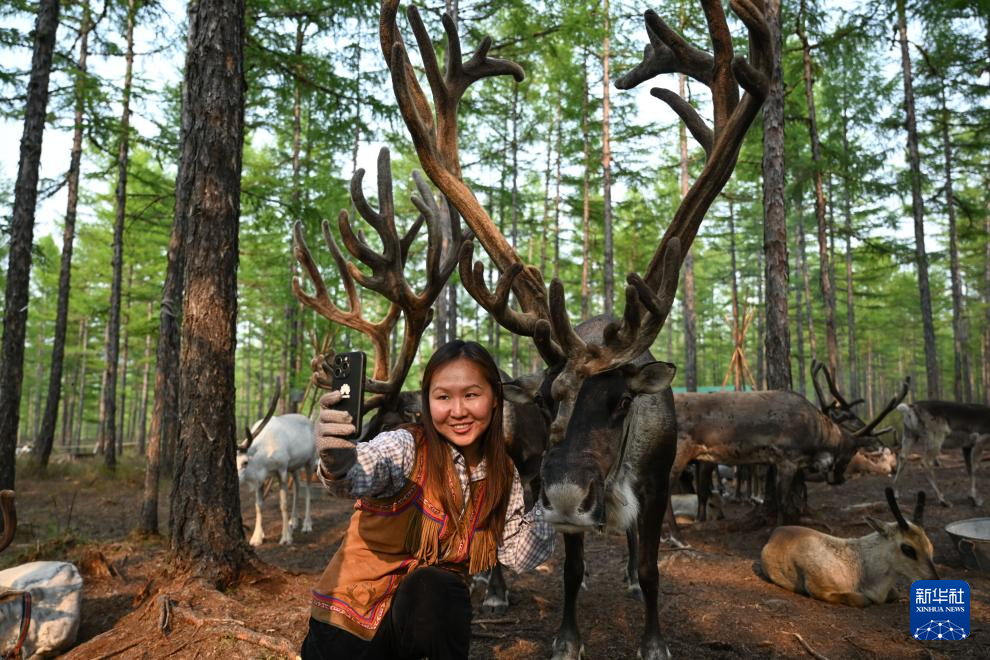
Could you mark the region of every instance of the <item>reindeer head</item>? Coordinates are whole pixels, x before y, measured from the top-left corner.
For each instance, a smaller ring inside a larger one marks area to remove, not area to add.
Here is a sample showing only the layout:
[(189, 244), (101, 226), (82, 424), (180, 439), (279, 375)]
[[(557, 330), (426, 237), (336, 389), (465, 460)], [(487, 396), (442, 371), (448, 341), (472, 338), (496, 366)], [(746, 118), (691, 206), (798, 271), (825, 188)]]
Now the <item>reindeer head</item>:
[(885, 493), (896, 522), (889, 523), (867, 516), (865, 521), (884, 539), (887, 550), (882, 557), (874, 558), (887, 564), (891, 570), (911, 581), (922, 579), (939, 579), (933, 560), (933, 546), (922, 527), (922, 520), (926, 494), (922, 491), (918, 492), (914, 511), (911, 522), (906, 521), (899, 508), (892, 488), (887, 487)]
[[(892, 430), (890, 427), (874, 430), (883, 420), (906, 396), (910, 387), (910, 378), (906, 377), (898, 394), (889, 401), (886, 407), (869, 422), (862, 420), (854, 411), (854, 407), (863, 402), (861, 398), (848, 403), (837, 388), (831, 373), (823, 363), (812, 361), (812, 381), (822, 414), (826, 416), (833, 426), (833, 431), (839, 436), (838, 447), (834, 460), (828, 471), (828, 480), (830, 484), (836, 485), (844, 483), (846, 467), (860, 449), (873, 448), (880, 444), (879, 437)], [(833, 400), (828, 403), (818, 380), (818, 373), (823, 373), (832, 396)]]
[[(645, 17), (650, 41), (641, 64), (616, 84), (626, 90), (663, 73), (685, 73), (711, 89), (714, 121), (710, 128), (688, 101), (664, 89), (651, 90), (680, 116), (706, 153), (706, 166), (684, 198), (653, 255), (644, 277), (629, 274), (622, 321), (604, 320), (594, 332), (575, 332), (567, 317), (563, 284), (555, 279), (548, 290), (538, 269), (525, 265), (462, 179), (457, 146), (457, 108), (468, 86), (490, 76), (509, 75), (521, 82), (524, 73), (516, 63), (487, 56), (493, 42), (487, 36), (472, 56), (463, 60), (457, 25), (449, 15), (442, 17), (447, 40), (444, 72), (418, 10), (410, 6), (407, 13), (432, 93), (432, 107), (419, 82), (397, 25), (398, 0), (382, 0), (381, 47), (389, 67), (395, 96), (425, 172), (463, 217), (502, 274), (493, 293), (487, 288), (481, 263), (471, 264), (471, 244), (461, 249), (460, 279), (473, 298), (511, 333), (531, 337), (548, 367), (543, 389), (545, 407), (553, 413), (549, 448), (543, 466), (544, 501), (552, 520), (566, 527), (602, 529), (606, 491), (621, 480), (626, 451), (641, 459), (646, 449), (628, 441), (632, 415), (643, 398), (659, 396), (665, 425), (653, 435), (663, 435), (663, 460), (672, 461), (676, 443), (670, 385), (674, 366), (651, 361), (648, 350), (663, 325), (672, 306), (681, 263), (709, 207), (731, 176), (746, 131), (757, 115), (768, 90), (771, 67), (769, 32), (760, 0), (732, 0), (730, 4), (749, 30), (750, 58), (735, 56), (721, 0), (703, 0), (714, 54), (693, 47), (650, 10)], [(510, 292), (516, 296), (520, 312), (508, 306)], [(616, 493), (617, 500), (632, 498)]]

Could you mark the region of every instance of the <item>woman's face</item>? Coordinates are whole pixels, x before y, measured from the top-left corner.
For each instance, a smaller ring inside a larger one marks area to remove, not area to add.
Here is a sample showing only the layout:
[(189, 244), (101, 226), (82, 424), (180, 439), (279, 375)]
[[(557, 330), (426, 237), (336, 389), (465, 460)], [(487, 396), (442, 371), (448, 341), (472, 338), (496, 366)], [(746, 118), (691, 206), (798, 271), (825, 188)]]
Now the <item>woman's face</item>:
[(495, 394), (485, 377), (481, 368), (474, 362), (465, 358), (458, 358), (442, 366), (435, 371), (429, 388), (430, 415), (437, 432), (462, 451), (470, 464), (475, 464), (481, 459), (481, 448), (479, 439), (487, 429), (492, 419), (496, 402)]

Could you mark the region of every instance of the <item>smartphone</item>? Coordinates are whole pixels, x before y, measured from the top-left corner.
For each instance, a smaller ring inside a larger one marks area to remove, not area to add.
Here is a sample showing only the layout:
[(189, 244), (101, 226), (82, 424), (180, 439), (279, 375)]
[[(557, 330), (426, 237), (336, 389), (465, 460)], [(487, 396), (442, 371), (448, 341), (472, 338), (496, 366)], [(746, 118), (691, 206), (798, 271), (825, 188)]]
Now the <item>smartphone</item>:
[(335, 410), (341, 410), (349, 413), (356, 430), (349, 438), (354, 439), (359, 437), (361, 433), (363, 410), (363, 401), (366, 365), (366, 356), (362, 351), (335, 354), (331, 364), (332, 382), (332, 389), (341, 391), (342, 399), (331, 408)]

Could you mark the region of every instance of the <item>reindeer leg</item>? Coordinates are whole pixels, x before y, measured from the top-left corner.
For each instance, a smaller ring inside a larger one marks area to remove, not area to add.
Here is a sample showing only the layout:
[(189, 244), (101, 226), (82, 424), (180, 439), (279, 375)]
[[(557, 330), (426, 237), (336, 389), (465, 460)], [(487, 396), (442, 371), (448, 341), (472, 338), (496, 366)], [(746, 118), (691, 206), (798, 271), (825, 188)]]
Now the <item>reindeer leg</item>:
[(294, 533), (299, 527), (299, 520), (297, 510), (297, 505), (299, 485), (299, 476), (298, 471), (288, 471), (288, 478), (291, 483), (287, 483), (287, 489), (290, 485), (292, 489), (292, 502), (290, 518), (290, 526)]
[(922, 465), (925, 471), (926, 477), (936, 496), (936, 498), (940, 505), (947, 508), (951, 507), (951, 503), (946, 500), (937, 485), (935, 480), (934, 467), (934, 457), (925, 455), (922, 459)]
[(301, 531), (304, 533), (312, 532), (312, 522), (310, 509), (311, 501), (311, 488), (314, 471), (307, 465), (300, 469), (296, 481), (297, 485), (301, 485), (304, 483), (300, 477), (305, 472), (305, 510), (303, 523)]
[(977, 492), (976, 483), (976, 474), (982, 455), (984, 443), (990, 439), (990, 434), (975, 434), (974, 442), (967, 457), (967, 469), (970, 479), (970, 498), (973, 506), (981, 506), (984, 502)]
[(506, 612), (509, 604), (508, 599), (508, 591), (502, 564), (498, 561), (491, 570), (488, 584), (486, 597), (481, 606), (482, 613), (500, 615)]
[(778, 465), (776, 489), (778, 498), (778, 507), (777, 512), (778, 526), (792, 523), (797, 520), (793, 507), (792, 496), (793, 498), (793, 487), (797, 471), (796, 466), (786, 462)]
[(255, 528), (249, 543), (252, 546), (259, 546), (263, 543), (264, 535), (262, 521), (262, 486), (259, 484), (255, 489), (255, 501), (256, 517)]
[(638, 541), (636, 528), (632, 525), (626, 530), (628, 555), (626, 571), (626, 580), (627, 596), (635, 600), (642, 601), (643, 595), (638, 576)]
[(279, 496), (280, 508), (282, 516), (282, 534), (279, 541), (280, 545), (291, 544), (293, 539), (292, 530), (292, 526), (290, 525), (288, 505), (288, 472), (280, 472), (278, 476), (280, 480), (279, 491)]
[(576, 616), (577, 600), (585, 570), (583, 553), (584, 533), (565, 533), (564, 592), (564, 605), (562, 621), (552, 644), (552, 660), (578, 660), (584, 656), (584, 647), (580, 637)]
[(640, 646), (638, 657), (644, 660), (658, 660), (670, 658), (670, 654), (661, 634), (659, 623), (659, 574), (658, 563), (660, 532), (665, 509), (669, 504), (669, 481), (661, 478), (655, 484), (645, 484), (643, 490), (643, 506), (639, 518), (639, 554), (638, 575), (644, 598), (645, 612), (644, 631)]

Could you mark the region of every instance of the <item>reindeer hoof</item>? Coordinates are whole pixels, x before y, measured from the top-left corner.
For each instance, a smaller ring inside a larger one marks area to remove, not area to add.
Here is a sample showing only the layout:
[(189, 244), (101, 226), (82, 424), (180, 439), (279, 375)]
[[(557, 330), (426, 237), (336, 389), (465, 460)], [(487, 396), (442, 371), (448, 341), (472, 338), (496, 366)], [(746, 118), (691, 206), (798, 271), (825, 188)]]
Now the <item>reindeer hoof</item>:
[(488, 596), (482, 604), (480, 609), (482, 614), (489, 615), (502, 615), (506, 613), (509, 604), (507, 598), (500, 598), (496, 596)]
[(553, 654), (550, 660), (582, 660), (584, 657), (584, 645), (577, 640), (567, 641), (562, 641), (555, 637), (552, 646)]
[(310, 521), (305, 521), (303, 524), (301, 531), (304, 533), (309, 533), (313, 531), (312, 522)]
[(666, 645), (662, 640), (657, 639), (645, 642), (637, 652), (637, 658), (644, 660), (667, 660), (672, 657)]
[(945, 508), (951, 508), (952, 504), (948, 501), (944, 499), (939, 499), (939, 504)]
[(626, 595), (631, 599), (641, 602), (644, 602), (644, 596), (641, 588), (638, 584), (627, 586), (627, 591)]
[(279, 545), (291, 545), (292, 543), (292, 537), (290, 536), (283, 536), (279, 541)]
[(972, 506), (978, 507), (982, 506), (983, 502), (983, 499), (978, 497), (972, 496), (971, 495), (970, 500)]

